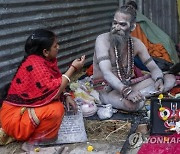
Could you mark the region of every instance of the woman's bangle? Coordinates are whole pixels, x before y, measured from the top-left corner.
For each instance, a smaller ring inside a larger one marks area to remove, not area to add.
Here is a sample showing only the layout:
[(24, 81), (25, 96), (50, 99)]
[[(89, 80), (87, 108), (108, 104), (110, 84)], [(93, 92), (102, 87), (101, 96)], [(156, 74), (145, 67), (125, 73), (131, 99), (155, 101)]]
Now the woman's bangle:
[(69, 83), (71, 81), (69, 77), (67, 75), (63, 74), (62, 76), (66, 78), (68, 81)]
[(70, 93), (66, 92), (63, 93), (63, 94), (65, 97), (70, 96), (72, 96)]
[(76, 72), (78, 70), (76, 66), (75, 68), (75, 66), (71, 64), (70, 66), (72, 66), (75, 70)]
[(157, 77), (155, 81), (156, 83), (158, 80), (162, 80), (162, 81), (164, 85), (164, 78), (162, 77)]

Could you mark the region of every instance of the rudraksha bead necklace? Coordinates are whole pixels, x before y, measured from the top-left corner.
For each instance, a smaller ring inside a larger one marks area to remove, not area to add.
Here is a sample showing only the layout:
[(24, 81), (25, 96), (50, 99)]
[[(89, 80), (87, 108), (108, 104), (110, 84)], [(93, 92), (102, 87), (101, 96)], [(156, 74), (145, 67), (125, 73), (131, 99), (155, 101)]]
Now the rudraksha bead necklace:
[(134, 55), (134, 48), (133, 41), (131, 37), (129, 37), (128, 41), (127, 62), (127, 67), (124, 67), (122, 63), (122, 57), (121, 53), (118, 53), (116, 45), (114, 49), (115, 53), (116, 60), (117, 74), (122, 83), (126, 84), (124, 85), (128, 85), (130, 84), (130, 80), (133, 72), (134, 64), (134, 59), (133, 61)]

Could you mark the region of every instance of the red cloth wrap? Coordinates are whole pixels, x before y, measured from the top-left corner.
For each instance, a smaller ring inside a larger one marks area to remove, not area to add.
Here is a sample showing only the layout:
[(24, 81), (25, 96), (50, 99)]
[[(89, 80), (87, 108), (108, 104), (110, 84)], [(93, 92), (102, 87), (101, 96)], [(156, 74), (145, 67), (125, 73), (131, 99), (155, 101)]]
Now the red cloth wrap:
[(49, 61), (40, 56), (34, 55), (30, 55), (32, 56), (28, 56), (26, 60), (22, 63), (20, 67), (12, 81), (11, 84), (6, 100), (8, 103), (14, 105), (19, 106), (32, 107), (36, 107), (44, 105), (50, 103), (57, 94), (62, 81), (62, 75), (58, 68), (57, 63), (57, 59), (55, 59), (51, 61)]

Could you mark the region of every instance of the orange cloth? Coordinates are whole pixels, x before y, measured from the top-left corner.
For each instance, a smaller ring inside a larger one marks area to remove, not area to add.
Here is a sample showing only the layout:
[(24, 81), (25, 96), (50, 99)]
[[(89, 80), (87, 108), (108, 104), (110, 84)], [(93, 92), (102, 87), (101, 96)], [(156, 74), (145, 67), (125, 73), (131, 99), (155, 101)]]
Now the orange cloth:
[(22, 108), (22, 107), (10, 105), (4, 101), (1, 110), (0, 118), (3, 130), (10, 136), (15, 138), (16, 140), (33, 142), (38, 141), (43, 141), (53, 139), (57, 137), (58, 131), (64, 115), (64, 107), (62, 103), (58, 101), (54, 101), (46, 105), (39, 107), (34, 108), (37, 116), (40, 121), (40, 122), (39, 126), (35, 127), (31, 121), (29, 117), (29, 115), (27, 109), (25, 111), (21, 116), (20, 112)]
[(177, 94), (180, 94), (180, 86), (176, 86), (174, 87), (170, 90), (170, 94), (174, 96)]
[(131, 34), (131, 36), (135, 37), (141, 40), (145, 45), (148, 51), (151, 56), (161, 58), (169, 62), (171, 62), (169, 55), (165, 48), (164, 48), (162, 44), (158, 43), (159, 44), (155, 44), (151, 43), (145, 35), (141, 28), (139, 24), (137, 22), (136, 28)]
[(89, 76), (93, 75), (93, 65), (89, 65), (91, 66), (86, 70), (87, 75)]

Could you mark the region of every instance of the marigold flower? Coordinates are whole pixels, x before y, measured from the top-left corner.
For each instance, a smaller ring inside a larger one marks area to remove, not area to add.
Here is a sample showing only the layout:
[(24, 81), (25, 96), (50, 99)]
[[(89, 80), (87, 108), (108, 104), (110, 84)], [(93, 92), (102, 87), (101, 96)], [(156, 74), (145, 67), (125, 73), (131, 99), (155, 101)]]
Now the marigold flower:
[(158, 99), (163, 99), (164, 95), (163, 97), (163, 94), (160, 94), (158, 97)]
[(160, 107), (159, 110), (161, 112), (162, 112), (166, 109), (164, 107)]
[(87, 151), (90, 152), (92, 152), (94, 148), (93, 149), (93, 145), (92, 147), (91, 145), (87, 147)]
[(167, 115), (166, 117), (165, 115), (162, 119), (165, 121), (168, 119)]
[(34, 151), (36, 152), (40, 152), (40, 148), (35, 148)]

